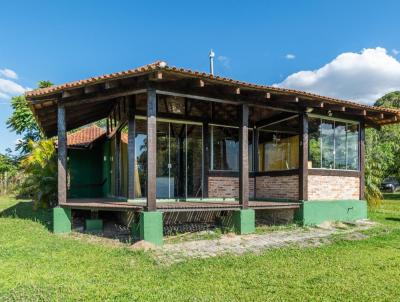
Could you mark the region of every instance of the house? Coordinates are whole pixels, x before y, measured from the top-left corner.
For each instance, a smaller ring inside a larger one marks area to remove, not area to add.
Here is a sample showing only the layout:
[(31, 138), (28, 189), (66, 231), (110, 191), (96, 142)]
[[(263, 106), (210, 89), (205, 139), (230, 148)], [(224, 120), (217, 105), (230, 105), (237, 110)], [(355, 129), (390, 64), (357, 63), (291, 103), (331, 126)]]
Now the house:
[[(131, 213), (134, 217), (132, 227), (141, 239), (162, 245), (163, 223), (174, 213), (182, 219), (190, 220), (190, 213), (220, 213), (221, 222), (231, 226), (240, 234), (253, 233), (255, 226), (255, 217), (258, 212), (278, 209), (295, 211), (296, 217), (306, 225), (317, 224), (327, 220), (350, 221), (367, 218), (367, 207), (364, 198), (364, 144), (365, 128), (397, 123), (400, 117), (400, 112), (392, 109), (379, 108), (299, 91), (247, 83), (199, 72), (169, 66), (164, 62), (157, 62), (142, 67), (27, 92), (26, 96), (43, 133), (49, 137), (58, 135), (58, 207), (54, 208), (54, 232), (71, 231), (71, 212), (78, 209), (92, 211), (117, 211)], [(70, 134), (67, 140), (67, 132), (100, 120), (105, 120), (105, 130), (94, 128)], [(87, 221), (101, 227), (101, 220)], [(70, 172), (67, 174), (67, 157)]]

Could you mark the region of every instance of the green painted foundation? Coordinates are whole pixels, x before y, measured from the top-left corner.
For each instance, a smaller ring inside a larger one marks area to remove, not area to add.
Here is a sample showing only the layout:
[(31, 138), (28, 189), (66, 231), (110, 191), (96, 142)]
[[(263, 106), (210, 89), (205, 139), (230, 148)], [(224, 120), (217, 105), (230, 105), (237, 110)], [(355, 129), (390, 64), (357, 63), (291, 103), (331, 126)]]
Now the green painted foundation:
[(235, 232), (235, 233), (240, 234), (250, 234), (255, 232), (255, 211), (252, 209), (244, 209), (246, 210), (235, 211), (233, 214), (233, 224)]
[(367, 218), (367, 203), (363, 200), (337, 200), (333, 201), (329, 200), (326, 201), (320, 200), (314, 201), (303, 201), (303, 202), (295, 218), (304, 225), (317, 225), (327, 221), (331, 221), (354, 222), (354, 221)]
[(231, 215), (224, 216), (220, 218), (221, 226), (224, 232), (229, 231), (233, 231), (237, 234), (243, 235), (246, 234), (250, 234), (255, 232), (255, 211), (252, 209), (247, 209), (243, 210), (234, 211)]
[(88, 232), (102, 232), (103, 230), (103, 221), (100, 219), (86, 219), (85, 224), (85, 230)]
[(53, 233), (59, 234), (60, 233), (67, 233), (71, 232), (72, 222), (71, 209), (59, 207), (55, 207), (54, 209), (53, 207)]
[(139, 235), (140, 239), (151, 243), (155, 245), (162, 246), (163, 244), (163, 219), (162, 212), (153, 211), (153, 212), (140, 212), (139, 231)]

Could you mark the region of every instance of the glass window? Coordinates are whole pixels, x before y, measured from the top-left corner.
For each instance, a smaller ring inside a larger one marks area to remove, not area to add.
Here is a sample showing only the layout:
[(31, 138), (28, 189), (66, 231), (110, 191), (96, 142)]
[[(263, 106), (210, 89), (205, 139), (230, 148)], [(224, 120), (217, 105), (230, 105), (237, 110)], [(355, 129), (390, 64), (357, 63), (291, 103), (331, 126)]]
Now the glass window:
[(239, 133), (238, 128), (233, 128), (217, 126), (211, 126), (210, 133), (211, 145), (211, 170), (239, 170)]
[(359, 139), (358, 136), (358, 124), (330, 119), (324, 119), (311, 117), (309, 120), (309, 168), (341, 169), (344, 170), (358, 170), (359, 153), (358, 146)]
[(299, 135), (295, 135), (268, 131), (259, 130), (259, 148), (258, 152), (259, 160), (259, 171), (274, 171), (294, 169), (298, 168), (299, 158)]
[(320, 125), (320, 119), (311, 119), (310, 117), (309, 122), (308, 132), (309, 142), (309, 168), (321, 168), (321, 146)]
[(248, 157), (249, 171), (254, 171), (254, 163), (253, 156), (254, 158), (253, 143), (253, 130), (251, 129), (249, 129), (248, 134)]
[(357, 124), (349, 124), (347, 125), (346, 134), (347, 138), (346, 155), (347, 169), (350, 170), (358, 170), (359, 166), (359, 129)]
[(335, 122), (335, 131), (334, 136), (335, 134), (334, 153), (335, 158), (334, 165), (335, 169), (346, 169), (346, 123), (342, 122)]
[(334, 167), (334, 122), (332, 121), (322, 121), (321, 126), (321, 146), (322, 160), (321, 167), (324, 168), (333, 169)]
[[(211, 159), (210, 164), (210, 170), (218, 170), (239, 171), (239, 128), (228, 127), (218, 126), (210, 126), (209, 132), (210, 132)], [(253, 130), (248, 128), (248, 149), (249, 171), (254, 171), (253, 148)]]

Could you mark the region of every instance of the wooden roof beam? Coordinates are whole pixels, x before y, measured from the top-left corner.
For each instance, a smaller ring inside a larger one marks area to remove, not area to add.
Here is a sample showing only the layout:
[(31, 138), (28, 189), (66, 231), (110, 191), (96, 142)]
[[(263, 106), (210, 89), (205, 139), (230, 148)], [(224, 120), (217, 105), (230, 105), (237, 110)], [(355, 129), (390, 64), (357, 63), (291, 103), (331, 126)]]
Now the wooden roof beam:
[(149, 74), (149, 80), (152, 81), (158, 81), (163, 79), (163, 75), (162, 71), (159, 71), (159, 70)]
[(292, 97), (294, 98), (288, 97), (275, 97), (271, 98), (271, 95), (269, 95), (270, 99), (274, 102), (280, 103), (278, 102), (287, 103), (295, 103), (293, 104), (299, 103), (299, 98), (297, 97)]
[(97, 92), (100, 90), (100, 86), (98, 85), (88, 85), (90, 86), (85, 86), (84, 88), (84, 92), (85, 94), (89, 94)]
[(104, 83), (104, 88), (107, 90), (116, 88), (120, 86), (120, 84), (118, 80), (114, 80), (116, 81), (108, 81)]
[(341, 105), (331, 104), (324, 103), (324, 109), (330, 110), (333, 111), (345, 112), (346, 111), (346, 107)]
[(364, 109), (358, 109), (350, 108), (346, 108), (346, 113), (354, 115), (362, 116), (366, 116), (367, 115), (367, 111)]
[[(81, 88), (77, 88), (79, 89), (66, 90), (62, 92), (62, 96), (61, 96), (64, 100), (64, 98), (68, 98), (82, 95), (83, 93), (83, 89)], [(42, 104), (45, 105), (45, 104), (46, 103)]]

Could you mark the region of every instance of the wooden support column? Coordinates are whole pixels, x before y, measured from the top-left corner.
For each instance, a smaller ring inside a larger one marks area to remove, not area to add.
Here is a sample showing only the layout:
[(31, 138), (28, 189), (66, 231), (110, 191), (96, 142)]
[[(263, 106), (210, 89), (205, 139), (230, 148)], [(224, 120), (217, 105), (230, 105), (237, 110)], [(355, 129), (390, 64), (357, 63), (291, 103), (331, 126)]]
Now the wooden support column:
[(157, 102), (156, 91), (152, 88), (147, 89), (147, 211), (156, 211), (156, 160), (156, 154), (157, 150), (156, 143), (157, 139), (156, 124), (156, 114)]
[(67, 198), (67, 145), (66, 124), (66, 120), (65, 107), (59, 104), (58, 107), (57, 123), (58, 141), (58, 205), (66, 203)]
[(116, 196), (121, 196), (121, 133), (119, 129), (116, 133), (115, 138), (115, 192)]
[(300, 131), (299, 150), (299, 200), (308, 200), (308, 118), (307, 114), (304, 113), (299, 116)]
[(247, 104), (242, 104), (240, 110), (239, 140), (239, 202), (242, 209), (248, 209), (249, 193), (249, 179), (248, 142), (248, 126), (249, 112), (249, 108)]
[(133, 96), (128, 99), (128, 199), (135, 199), (136, 195), (135, 188), (135, 180), (136, 163), (135, 144), (135, 106), (136, 98), (137, 97)]
[(364, 200), (365, 198), (365, 123), (361, 121), (360, 125), (359, 134), (359, 146), (360, 152), (359, 150), (359, 155), (360, 179), (360, 189), (359, 187), (360, 195), (360, 200)]

